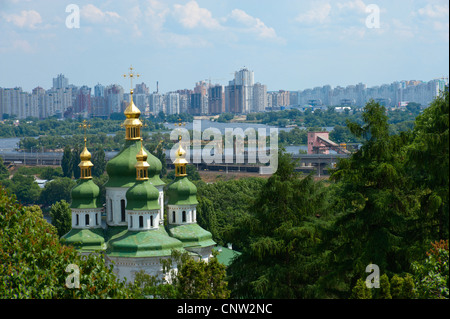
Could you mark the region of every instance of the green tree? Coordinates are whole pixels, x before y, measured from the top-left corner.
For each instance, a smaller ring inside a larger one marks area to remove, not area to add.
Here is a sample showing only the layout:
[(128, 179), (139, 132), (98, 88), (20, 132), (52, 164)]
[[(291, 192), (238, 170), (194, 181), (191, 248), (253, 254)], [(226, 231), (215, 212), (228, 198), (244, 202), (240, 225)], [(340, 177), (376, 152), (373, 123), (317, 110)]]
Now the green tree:
[(12, 185), (10, 187), (11, 191), (16, 195), (18, 201), (25, 205), (32, 205), (37, 203), (40, 196), (41, 190), (35, 180), (33, 176), (24, 175), (16, 173), (13, 177), (11, 181), (12, 181)]
[(226, 275), (225, 266), (218, 262), (216, 256), (217, 252), (213, 252), (213, 257), (207, 262), (200, 260), (196, 261), (186, 253), (181, 256), (181, 268), (178, 262), (178, 270), (173, 282), (177, 291), (177, 297), (183, 299), (226, 299), (230, 296), (230, 292), (227, 288), (228, 284), (225, 280)]
[(56, 228), (59, 238), (65, 234), (70, 231), (71, 227), (71, 212), (69, 204), (64, 200), (62, 200), (52, 205), (50, 211), (50, 215), (52, 219), (52, 225)]
[(372, 294), (371, 289), (367, 287), (365, 282), (363, 279), (359, 278), (357, 281), (355, 286), (353, 287), (350, 299), (372, 299)]
[(62, 176), (61, 171), (59, 168), (56, 169), (52, 167), (44, 167), (39, 174), (39, 177), (44, 180), (51, 180), (57, 177), (61, 177)]
[[(241, 234), (241, 218), (246, 215), (251, 208), (263, 185), (268, 181), (264, 178), (253, 177), (244, 179), (225, 181), (220, 181), (208, 184), (196, 182), (198, 190), (197, 196), (199, 201), (198, 212), (202, 215), (201, 220), (205, 222), (204, 226), (211, 224), (212, 228), (204, 227), (212, 233), (215, 241), (221, 245), (232, 243), (236, 250), (240, 250), (245, 244), (241, 241), (245, 239), (245, 234)], [(208, 211), (215, 214), (215, 223), (209, 216)], [(205, 207), (207, 215), (202, 214)], [(213, 207), (209, 208), (210, 203)], [(209, 200), (204, 202), (203, 199)], [(214, 223), (217, 227), (213, 227)]]
[(46, 183), (45, 186), (40, 195), (39, 202), (44, 206), (49, 206), (59, 201), (64, 200), (67, 202), (71, 202), (71, 192), (72, 188), (76, 186), (76, 182), (70, 178), (66, 177), (59, 177), (61, 178), (56, 178)]
[(80, 159), (80, 155), (82, 151), (81, 147), (77, 144), (73, 149), (71, 155), (71, 166), (73, 174), (74, 179), (79, 179), (81, 174), (80, 167), (78, 166), (81, 160)]
[(430, 104), (416, 120), (415, 127), (413, 132), (414, 140), (409, 146), (407, 152), (407, 168), (412, 176), (415, 188), (421, 191), (420, 197), (421, 213), (417, 223), (423, 226), (415, 230), (418, 234), (420, 233), (424, 242), (449, 238), (449, 130), (449, 91), (446, 90)]
[(415, 194), (408, 191), (409, 180), (404, 169), (404, 153), (403, 148), (408, 140), (404, 135), (396, 136), (389, 136), (387, 118), (384, 107), (372, 101), (366, 105), (362, 115), (363, 125), (352, 122), (346, 123), (350, 130), (356, 137), (363, 139), (363, 144), (360, 150), (347, 159), (341, 159), (331, 174), (331, 180), (339, 183), (339, 185), (333, 206), (336, 213), (335, 221), (325, 233), (323, 249), (330, 250), (328, 267), (332, 269), (326, 277), (327, 285), (335, 284), (334, 288), (336, 293), (348, 291), (348, 286), (353, 287), (367, 265), (373, 262), (386, 272), (401, 272), (408, 269), (409, 265), (406, 241), (406, 228), (409, 215), (417, 211), (417, 202), (414, 197)]
[(414, 283), (418, 298), (423, 299), (449, 299), (449, 257), (448, 240), (440, 240), (442, 241), (432, 243), (431, 249), (427, 253), (427, 258), (423, 261), (417, 261), (412, 264)]
[(376, 295), (377, 295), (376, 299), (392, 299), (391, 290), (391, 285), (388, 278), (387, 274), (382, 274), (384, 275), (380, 276), (380, 286), (379, 290)]
[(9, 173), (7, 167), (4, 165), (3, 158), (0, 157), (0, 180), (7, 178), (9, 175)]
[(104, 151), (101, 147), (97, 147), (94, 152), (93, 152), (91, 161), (94, 165), (92, 169), (92, 175), (96, 177), (100, 177), (105, 171), (106, 167), (106, 156)]
[(162, 261), (163, 265), (163, 271), (170, 280), (169, 282), (160, 277), (148, 275), (143, 271), (138, 272), (133, 283), (129, 284), (129, 288), (133, 293), (133, 297), (138, 298), (149, 297), (153, 298), (176, 299), (225, 299), (229, 297), (230, 293), (227, 287), (225, 266), (219, 263), (216, 258), (217, 252), (213, 252), (213, 256), (206, 262), (202, 260), (196, 260), (186, 252), (173, 251), (171, 257)]
[[(197, 221), (200, 226), (205, 229), (209, 231), (213, 235), (213, 239), (217, 242), (218, 239), (215, 237), (218, 233), (217, 216), (212, 201), (207, 198), (201, 197), (198, 199), (197, 212)], [(219, 244), (223, 244), (222, 242)]]
[[(27, 207), (17, 204), (15, 196), (10, 196), (0, 187), (0, 260), (1, 264), (0, 271), (0, 298), (13, 299), (45, 299), (50, 298), (54, 299), (93, 298), (125, 298), (129, 296), (129, 292), (126, 288), (124, 282), (118, 281), (111, 267), (106, 267), (104, 258), (100, 255), (91, 254), (87, 256), (82, 256), (72, 247), (61, 245), (54, 226), (50, 224), (43, 218), (41, 210), (37, 206)], [(77, 265), (80, 271), (80, 288), (67, 288), (66, 283), (67, 277), (71, 274), (65, 271), (70, 264)]]
[(71, 159), (72, 159), (70, 146), (68, 144), (64, 149), (64, 151), (61, 163), (61, 167), (63, 172), (63, 176), (71, 178), (72, 176), (72, 168)]

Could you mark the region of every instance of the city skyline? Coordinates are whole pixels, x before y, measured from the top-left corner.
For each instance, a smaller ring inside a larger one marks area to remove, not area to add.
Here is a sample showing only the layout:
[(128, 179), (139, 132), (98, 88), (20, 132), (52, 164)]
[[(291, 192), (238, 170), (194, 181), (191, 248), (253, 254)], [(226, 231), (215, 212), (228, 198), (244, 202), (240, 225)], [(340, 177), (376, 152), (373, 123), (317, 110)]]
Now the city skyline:
[[(287, 90), (292, 91), (329, 85), (333, 87), (363, 83), (373, 86), (405, 80), (427, 81), (448, 75), (448, 2), (438, 0), (406, 0), (401, 2), (348, 0), (336, 1), (268, 2), (252, 1), (159, 1), (155, 0), (118, 2), (98, 1), (93, 4), (88, 1), (78, 1), (74, 3), (80, 10), (80, 27), (71, 29), (66, 26), (66, 19), (72, 13), (66, 12), (67, 4), (56, 1), (33, 1), (5, 0), (0, 2), (0, 25), (3, 34), (0, 40), (0, 87), (20, 87), (29, 92), (38, 86), (48, 89), (55, 74), (66, 74), (73, 85), (93, 87), (98, 83), (105, 85), (118, 84), (128, 90), (127, 82), (121, 76), (131, 64), (142, 74), (141, 81), (147, 84), (151, 92), (156, 91), (157, 80), (162, 93), (191, 87), (201, 79), (226, 86), (233, 77), (232, 72), (246, 67), (258, 74), (256, 82), (267, 85), (267, 91)], [(368, 25), (367, 19), (373, 13), (371, 5), (379, 9), (379, 26)]]
[[(295, 107), (303, 110), (307, 108), (348, 107), (362, 107), (371, 99), (389, 108), (402, 108), (412, 101), (425, 107), (448, 86), (448, 78), (435, 79), (428, 81), (396, 81), (378, 86), (368, 87), (364, 82), (344, 87), (338, 86), (334, 88), (329, 85), (293, 91), (282, 90), (268, 91), (266, 85), (255, 81), (254, 71), (244, 68), (234, 73), (234, 79), (229, 81), (227, 86), (203, 81), (196, 82), (194, 89), (181, 89), (167, 92), (151, 91), (145, 83), (133, 83), (133, 100), (142, 113), (156, 115), (162, 112), (167, 115), (186, 113), (193, 115), (218, 115), (224, 113), (244, 114), (274, 110), (280, 110), (287, 107)], [(69, 79), (62, 74), (58, 74), (52, 81), (53, 87), (47, 90), (41, 87), (34, 88), (30, 94), (19, 87), (11, 88), (0, 88), (0, 118), (14, 115), (21, 119), (32, 117), (46, 118), (52, 116), (73, 118), (77, 116), (90, 117), (98, 116), (108, 118), (114, 113), (122, 113), (131, 100), (131, 93), (118, 84), (103, 85), (98, 83), (93, 89), (85, 85), (80, 87), (70, 83)]]

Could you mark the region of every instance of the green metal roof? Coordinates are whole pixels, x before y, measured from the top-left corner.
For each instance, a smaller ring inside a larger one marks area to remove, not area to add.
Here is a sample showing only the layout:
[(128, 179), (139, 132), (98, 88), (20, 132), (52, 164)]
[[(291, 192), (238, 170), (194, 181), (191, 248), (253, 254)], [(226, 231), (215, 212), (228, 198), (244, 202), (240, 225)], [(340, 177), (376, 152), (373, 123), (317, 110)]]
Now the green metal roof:
[(151, 210), (160, 209), (160, 206), (158, 200), (159, 196), (159, 192), (153, 184), (148, 180), (144, 181), (138, 181), (128, 190), (126, 194), (127, 203), (126, 210), (132, 210), (147, 211)]
[(100, 192), (99, 187), (90, 179), (80, 179), (78, 184), (72, 189), (71, 194), (72, 202), (70, 208), (82, 209), (86, 209), (99, 208), (103, 206), (98, 199)]
[(198, 203), (196, 195), (197, 193), (197, 189), (195, 185), (186, 177), (177, 177), (174, 182), (173, 182), (168, 186), (167, 191), (168, 205), (193, 205)]
[(75, 247), (78, 251), (83, 252), (91, 252), (105, 250), (106, 248), (104, 233), (102, 228), (95, 228), (93, 229), (72, 229), (66, 234), (61, 237), (61, 242), (66, 245), (71, 245)]
[(157, 257), (170, 256), (173, 249), (183, 250), (183, 244), (178, 240), (169, 236), (163, 228), (158, 228), (160, 229), (141, 231), (123, 231), (113, 236), (108, 242), (107, 255), (114, 257)]
[[(137, 163), (136, 156), (141, 147), (141, 140), (127, 140), (123, 149), (112, 159), (108, 161), (106, 168), (109, 179), (105, 186), (108, 187), (131, 187), (136, 181), (136, 171), (135, 164)], [(153, 185), (158, 186), (166, 184), (159, 177), (162, 167), (161, 161), (144, 148), (144, 150), (148, 155), (147, 161), (150, 166), (148, 169), (148, 176)]]
[(234, 258), (242, 254), (239, 252), (225, 247), (219, 246), (217, 246), (213, 249), (218, 252), (217, 259), (219, 262), (228, 267), (230, 265)]
[(183, 247), (187, 248), (190, 247), (204, 247), (211, 246), (216, 244), (212, 239), (212, 234), (201, 227), (196, 223), (191, 224), (177, 225), (170, 225), (166, 228), (169, 235), (183, 242)]

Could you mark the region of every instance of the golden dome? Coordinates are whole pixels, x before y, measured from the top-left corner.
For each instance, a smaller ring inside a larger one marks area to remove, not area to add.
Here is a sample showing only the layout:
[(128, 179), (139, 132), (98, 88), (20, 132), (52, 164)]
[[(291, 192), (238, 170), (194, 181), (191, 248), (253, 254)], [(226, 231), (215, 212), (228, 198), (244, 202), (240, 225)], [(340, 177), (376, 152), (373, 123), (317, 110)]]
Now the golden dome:
[(90, 179), (92, 178), (91, 173), (91, 169), (93, 166), (92, 162), (90, 161), (91, 157), (91, 153), (87, 150), (86, 143), (86, 137), (85, 139), (85, 145), (84, 149), (80, 154), (80, 159), (81, 161), (78, 166), (80, 167), (81, 171), (80, 170), (81, 175), (80, 179)]
[(181, 137), (179, 140), (179, 146), (175, 154), (176, 156), (176, 160), (175, 158), (174, 164), (188, 164), (187, 160), (185, 159), (186, 153), (186, 152), (182, 146), (181, 143)]
[(142, 139), (141, 142), (141, 148), (139, 152), (137, 153), (136, 158), (138, 162), (142, 162), (147, 160), (148, 156), (148, 155), (144, 150), (142, 146)]
[(124, 112), (125, 115), (127, 119), (137, 119), (139, 118), (141, 113), (138, 107), (134, 104), (133, 99), (133, 90), (131, 90), (130, 94), (131, 100)]
[(136, 155), (137, 163), (135, 164), (136, 172), (136, 180), (148, 180), (148, 170), (149, 166), (150, 166), (146, 160), (147, 160), (148, 154), (144, 151), (143, 147), (142, 138), (141, 140), (141, 147), (139, 151)]
[(86, 146), (86, 137), (84, 140), (85, 144), (84, 149), (80, 154), (80, 157), (81, 161), (90, 161), (91, 157), (91, 153), (88, 150)]

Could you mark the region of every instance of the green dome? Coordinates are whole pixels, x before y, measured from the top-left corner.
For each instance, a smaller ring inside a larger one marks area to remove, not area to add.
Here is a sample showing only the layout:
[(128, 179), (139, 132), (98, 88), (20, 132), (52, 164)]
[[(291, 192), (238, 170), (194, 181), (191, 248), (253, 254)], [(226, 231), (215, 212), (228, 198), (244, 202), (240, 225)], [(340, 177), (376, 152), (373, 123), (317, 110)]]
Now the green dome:
[(158, 201), (159, 197), (159, 191), (152, 184), (148, 179), (143, 181), (136, 181), (135, 185), (128, 189), (126, 195), (127, 203), (126, 210), (142, 210), (146, 211), (150, 210), (161, 209)]
[(178, 240), (169, 236), (163, 227), (159, 228), (154, 230), (140, 231), (129, 231), (125, 230), (112, 236), (107, 245), (107, 255), (113, 257), (155, 257), (170, 256), (173, 249), (178, 250), (182, 250), (183, 244)]
[(61, 242), (66, 245), (71, 245), (75, 247), (78, 251), (85, 252), (89, 252), (102, 250), (106, 250), (106, 245), (103, 230), (102, 228), (96, 228), (92, 229), (71, 229), (68, 233), (61, 237)]
[(79, 179), (79, 184), (72, 189), (71, 194), (72, 202), (70, 208), (83, 209), (94, 208), (98, 208), (103, 207), (98, 198), (100, 193), (99, 187), (90, 179)]
[[(141, 147), (141, 140), (127, 140), (124, 147), (113, 159), (109, 160), (106, 166), (106, 170), (109, 177), (108, 182), (104, 185), (107, 187), (130, 187), (136, 182), (136, 171), (135, 164), (137, 163), (136, 156)], [(162, 164), (160, 160), (144, 148), (144, 150), (148, 155), (147, 161), (150, 166), (148, 169), (149, 180), (156, 186), (164, 185), (164, 182), (160, 179), (159, 175), (162, 169)]]
[(186, 177), (177, 177), (175, 181), (169, 185), (167, 190), (168, 204), (171, 205), (189, 205), (198, 204), (197, 197), (196, 198), (197, 193), (197, 189), (195, 185)]
[(204, 229), (196, 223), (190, 223), (192, 224), (178, 225), (168, 225), (167, 231), (170, 236), (179, 240), (183, 243), (183, 248), (196, 247), (205, 247), (212, 246), (216, 245), (212, 238), (212, 234), (208, 231)]

